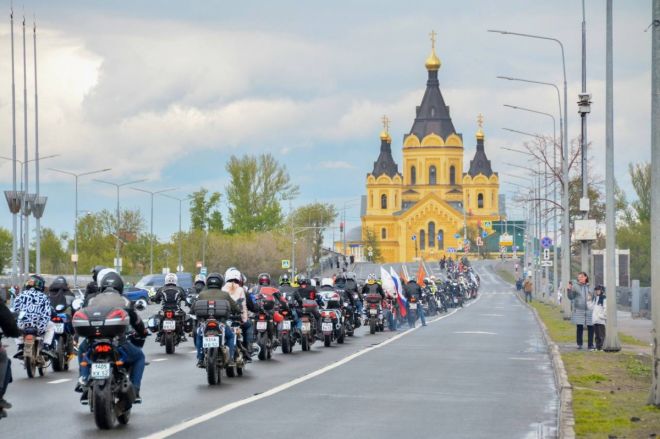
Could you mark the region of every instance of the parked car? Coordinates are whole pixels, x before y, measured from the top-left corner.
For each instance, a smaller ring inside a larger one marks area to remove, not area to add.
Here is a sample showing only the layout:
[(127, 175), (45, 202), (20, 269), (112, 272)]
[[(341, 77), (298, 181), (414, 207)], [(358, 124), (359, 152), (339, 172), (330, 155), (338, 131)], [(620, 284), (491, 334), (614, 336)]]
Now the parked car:
[(125, 289), (123, 295), (125, 297), (133, 302), (135, 302), (140, 299), (144, 299), (146, 303), (150, 303), (150, 298), (149, 293), (146, 289), (134, 287), (130, 287)]
[[(137, 282), (133, 288), (144, 290), (147, 292), (149, 298), (153, 298), (155, 295), (157, 290), (164, 285), (165, 274), (154, 274), (152, 275), (146, 275)], [(190, 292), (193, 288), (193, 275), (190, 273), (184, 272), (176, 273), (178, 280), (178, 285), (188, 292)]]

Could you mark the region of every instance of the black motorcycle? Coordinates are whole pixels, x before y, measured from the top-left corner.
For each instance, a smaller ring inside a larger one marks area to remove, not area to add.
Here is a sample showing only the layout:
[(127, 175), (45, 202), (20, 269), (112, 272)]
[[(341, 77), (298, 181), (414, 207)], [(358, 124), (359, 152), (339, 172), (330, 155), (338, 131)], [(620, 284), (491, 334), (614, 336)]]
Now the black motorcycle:
[[(204, 367), (206, 370), (208, 384), (213, 385), (221, 383), (222, 370), (227, 369), (230, 363), (229, 347), (226, 344), (225, 337), (226, 321), (230, 315), (230, 306), (228, 301), (224, 300), (197, 300), (193, 306), (193, 311), (197, 319), (198, 325), (197, 330), (202, 336), (202, 344), (204, 356)], [(242, 375), (242, 369), (237, 366), (236, 371), (237, 375)]]

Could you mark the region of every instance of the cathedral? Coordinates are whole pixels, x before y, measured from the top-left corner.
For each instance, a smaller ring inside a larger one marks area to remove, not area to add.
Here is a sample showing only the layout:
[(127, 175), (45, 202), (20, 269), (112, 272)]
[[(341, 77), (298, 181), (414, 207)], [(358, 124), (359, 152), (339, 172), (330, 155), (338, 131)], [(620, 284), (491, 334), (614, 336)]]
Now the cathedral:
[[(433, 32), (431, 53), (425, 64), (428, 75), (425, 93), (416, 111), (410, 132), (404, 135), (402, 147), (402, 170), (393, 159), (391, 148), (392, 140), (388, 130), (388, 120), (384, 117), (384, 129), (380, 136), (380, 153), (366, 179), (366, 194), (362, 201), (360, 237), (351, 242), (352, 250), (361, 246), (358, 256), (366, 259), (369, 248), (363, 249), (365, 241), (377, 242), (382, 262), (406, 262), (418, 259), (433, 260), (464, 251), (468, 229), (478, 228), (480, 234), (488, 230), (488, 225), (499, 218), (499, 176), (493, 171), (485, 151), (485, 138), (482, 127), (482, 116), (478, 117), (478, 130), (476, 134), (476, 153), (464, 173), (464, 146), (462, 133), (457, 133), (440, 89), (438, 77), (441, 64), (436, 52)], [(479, 238), (470, 243), (474, 251)]]

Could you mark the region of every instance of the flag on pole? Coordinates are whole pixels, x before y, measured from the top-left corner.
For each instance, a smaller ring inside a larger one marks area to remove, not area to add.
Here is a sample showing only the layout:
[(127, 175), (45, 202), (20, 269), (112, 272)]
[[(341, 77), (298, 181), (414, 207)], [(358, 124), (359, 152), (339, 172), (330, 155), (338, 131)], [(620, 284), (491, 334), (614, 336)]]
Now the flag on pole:
[(397, 294), (396, 295), (399, 306), (399, 311), (404, 318), (407, 313), (406, 308), (407, 310), (407, 301), (403, 293), (403, 286), (402, 281), (398, 274), (394, 271), (392, 267), (390, 267), (390, 274), (396, 289)]
[(417, 282), (419, 286), (423, 285), (424, 278), (426, 277), (426, 273), (424, 267), (424, 266), (420, 261), (420, 263), (417, 275)]
[(398, 293), (395, 283), (388, 271), (381, 266), (380, 268), (381, 274), (380, 276), (381, 280), (381, 285), (384, 291), (392, 297), (396, 297)]

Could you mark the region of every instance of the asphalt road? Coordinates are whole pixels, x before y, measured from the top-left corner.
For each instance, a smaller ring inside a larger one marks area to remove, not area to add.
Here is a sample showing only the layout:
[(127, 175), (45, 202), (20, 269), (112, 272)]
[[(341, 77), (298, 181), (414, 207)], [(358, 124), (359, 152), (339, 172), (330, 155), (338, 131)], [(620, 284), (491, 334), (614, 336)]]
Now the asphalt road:
[(316, 342), (311, 352), (301, 352), (299, 345), (291, 356), (275, 352), (272, 360), (265, 362), (254, 361), (240, 378), (224, 378), (220, 386), (207, 386), (204, 370), (195, 368), (194, 348), (191, 341), (179, 346), (176, 354), (167, 356), (151, 337), (144, 348), (148, 361), (141, 392), (145, 403), (134, 408), (129, 425), (112, 431), (98, 431), (89, 410), (78, 403), (79, 394), (73, 392), (78, 369), (63, 373), (48, 372), (45, 377), (29, 380), (18, 361), (13, 364), (14, 380), (6, 397), (15, 405), (7, 418), (0, 421), (2, 437), (13, 438), (50, 436), (71, 438), (96, 437), (140, 438), (229, 436), (237, 438), (295, 437), (304, 432), (315, 438), (413, 437), (418, 438), (555, 438), (558, 402), (550, 362), (537, 325), (531, 313), (518, 302), (509, 285), (499, 280), (488, 265), (479, 265), (482, 284), (479, 298), (464, 309), (441, 316), (427, 326), (408, 331), (370, 335), (362, 328), (344, 344), (326, 348)]

